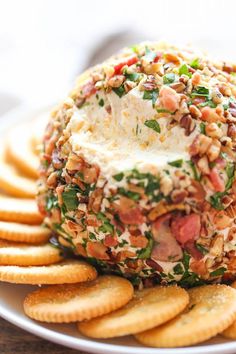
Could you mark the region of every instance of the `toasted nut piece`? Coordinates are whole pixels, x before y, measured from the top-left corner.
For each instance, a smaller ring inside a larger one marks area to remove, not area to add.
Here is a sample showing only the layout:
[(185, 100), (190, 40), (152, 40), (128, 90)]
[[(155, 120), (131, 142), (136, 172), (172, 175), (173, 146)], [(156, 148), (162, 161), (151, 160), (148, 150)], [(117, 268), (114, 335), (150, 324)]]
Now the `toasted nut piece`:
[(223, 136), (223, 132), (219, 126), (215, 123), (211, 123), (207, 125), (206, 124), (205, 131), (206, 129), (206, 133), (209, 137), (218, 139), (222, 137)]
[(108, 85), (114, 88), (117, 88), (121, 86), (125, 79), (125, 76), (121, 75), (115, 75), (115, 76), (110, 78), (108, 81)]
[(209, 159), (210, 163), (211, 162), (217, 159), (219, 156), (221, 148), (221, 143), (217, 140), (215, 138), (210, 146), (207, 151), (207, 155)]
[(204, 174), (209, 174), (210, 172), (210, 170), (207, 157), (205, 155), (199, 159), (197, 163), (197, 165), (200, 171)]
[(201, 118), (202, 114), (200, 110), (194, 105), (190, 105), (189, 107), (189, 111), (190, 111), (192, 117), (195, 118)]

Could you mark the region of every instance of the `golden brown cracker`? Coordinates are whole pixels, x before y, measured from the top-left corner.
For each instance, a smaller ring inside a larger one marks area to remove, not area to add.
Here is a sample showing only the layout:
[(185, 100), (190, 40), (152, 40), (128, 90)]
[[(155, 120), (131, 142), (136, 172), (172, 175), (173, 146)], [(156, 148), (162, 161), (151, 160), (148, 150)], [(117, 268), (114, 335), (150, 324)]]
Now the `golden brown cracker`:
[(12, 283), (23, 284), (41, 285), (62, 284), (69, 284), (82, 282), (87, 281), (91, 281), (97, 277), (97, 273), (95, 268), (89, 264), (85, 262), (78, 260), (66, 260), (59, 263), (54, 264), (45, 266), (30, 266), (26, 267), (18, 266), (0, 266), (0, 281)]
[(41, 245), (32, 245), (17, 243), (10, 242), (0, 240), (0, 265), (9, 265), (28, 266), (45, 265), (52, 264), (58, 262), (62, 259), (59, 250), (53, 247), (49, 244)]
[(132, 300), (122, 308), (104, 316), (87, 321), (78, 323), (78, 328), (81, 333), (89, 337), (96, 338), (109, 338), (133, 334), (149, 329), (164, 323), (173, 318), (183, 310), (187, 306), (189, 299), (188, 293), (183, 289), (177, 286), (160, 287), (148, 288), (135, 292)]
[(23, 176), (24, 175), (20, 174), (14, 166), (6, 162), (3, 153), (1, 145), (0, 147), (0, 189), (10, 195), (15, 197), (26, 198), (34, 198), (36, 194), (36, 184), (34, 180)]
[(32, 125), (30, 122), (25, 124), (19, 125), (13, 128), (10, 132), (7, 137), (6, 142), (5, 152), (7, 161), (13, 163), (19, 170), (24, 175), (34, 179), (38, 178), (39, 159), (34, 153), (31, 146)]
[[(234, 321), (228, 328), (221, 333), (224, 337), (231, 339), (236, 339), (236, 321)], [(236, 281), (234, 281), (231, 285), (232, 287), (236, 289)]]
[(184, 312), (169, 322), (160, 326), (135, 335), (138, 341), (148, 346), (159, 347), (177, 347), (191, 345), (199, 343), (209, 339), (222, 331), (232, 324), (236, 317), (236, 291), (230, 287), (225, 285), (208, 285), (194, 288), (188, 291), (190, 300), (189, 304)]
[(27, 315), (33, 319), (45, 322), (60, 323), (66, 322), (64, 323), (86, 320), (111, 312), (124, 305), (133, 297), (133, 288), (131, 283), (127, 280), (123, 278), (115, 276), (102, 276), (91, 282), (67, 285), (58, 285), (40, 289), (28, 295), (24, 302), (24, 310)]
[(51, 231), (47, 228), (43, 226), (37, 225), (30, 225), (12, 222), (2, 221), (0, 221), (0, 237), (1, 239), (15, 242), (21, 242), (31, 244), (39, 244), (46, 243), (50, 237)]
[(24, 199), (9, 197), (5, 195), (0, 195), (0, 220), (30, 224), (34, 225), (35, 224), (40, 224), (43, 220), (43, 216), (39, 213), (37, 205), (35, 200), (31, 199)]

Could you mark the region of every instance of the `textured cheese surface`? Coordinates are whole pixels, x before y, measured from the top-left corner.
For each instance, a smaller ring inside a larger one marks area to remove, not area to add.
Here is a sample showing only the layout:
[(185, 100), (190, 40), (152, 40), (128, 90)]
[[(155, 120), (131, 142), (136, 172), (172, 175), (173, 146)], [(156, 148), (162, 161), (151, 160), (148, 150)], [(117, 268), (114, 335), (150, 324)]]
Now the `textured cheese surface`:
[[(98, 97), (104, 99), (104, 106), (100, 108), (97, 97), (93, 96), (85, 107), (76, 110), (67, 128), (70, 132), (71, 136), (70, 140), (74, 152), (82, 153), (86, 159), (92, 163), (98, 164), (103, 175), (108, 178), (118, 172), (131, 169), (137, 167), (142, 171), (151, 171), (155, 172), (167, 167), (167, 163), (178, 159), (189, 160), (188, 148), (195, 136), (194, 132), (188, 137), (185, 135), (184, 130), (178, 125), (167, 128), (173, 118), (170, 117), (162, 117), (157, 120), (160, 126), (161, 134), (145, 126), (145, 120), (156, 119), (157, 111), (153, 108), (150, 100), (143, 100), (142, 93), (136, 88), (120, 99), (114, 92), (104, 95)], [(105, 108), (106, 104), (110, 104), (112, 113), (108, 114)]]

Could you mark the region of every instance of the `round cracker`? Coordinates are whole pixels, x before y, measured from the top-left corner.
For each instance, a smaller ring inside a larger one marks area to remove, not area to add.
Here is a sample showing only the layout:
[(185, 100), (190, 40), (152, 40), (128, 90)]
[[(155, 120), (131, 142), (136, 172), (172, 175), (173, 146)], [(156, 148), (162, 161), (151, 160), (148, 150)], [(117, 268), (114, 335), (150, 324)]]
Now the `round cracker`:
[(43, 221), (43, 217), (39, 212), (35, 200), (31, 199), (24, 199), (14, 198), (6, 196), (0, 195), (0, 220), (30, 224), (34, 225), (35, 224), (39, 224)]
[(77, 284), (63, 285), (58, 285), (40, 289), (28, 295), (24, 302), (24, 310), (27, 315), (33, 319), (45, 322), (60, 323), (66, 323), (87, 320), (97, 317), (115, 310), (125, 305), (133, 296), (133, 286), (129, 281), (123, 278), (115, 276), (102, 276), (91, 282)]
[(183, 289), (177, 286), (171, 286), (167, 287), (159, 287), (149, 288), (138, 291), (135, 292), (132, 300), (124, 307), (102, 317), (96, 318), (86, 322), (78, 323), (78, 328), (81, 333), (89, 337), (96, 338), (109, 338), (133, 334), (152, 328), (165, 322), (173, 318), (183, 310), (187, 305), (189, 301), (188, 293)]
[(14, 265), (23, 266), (46, 265), (55, 263), (60, 261), (62, 258), (58, 249), (49, 244), (34, 246), (19, 243), (15, 243), (1, 240), (0, 243), (0, 265)]
[[(227, 338), (232, 339), (236, 339), (236, 321), (234, 321), (228, 328), (221, 333), (221, 335), (222, 335)], [(236, 289), (236, 281), (234, 281), (231, 285), (232, 287)]]
[(36, 193), (36, 184), (34, 180), (29, 178), (25, 177), (19, 173), (13, 165), (7, 163), (4, 158), (1, 146), (0, 148), (0, 187), (3, 191), (12, 196), (24, 198), (31, 198), (35, 197)]
[(186, 310), (175, 318), (167, 323), (155, 328), (135, 335), (138, 341), (148, 346), (159, 347), (177, 347), (191, 345), (199, 343), (209, 339), (222, 331), (230, 325), (236, 319), (236, 291), (230, 287), (225, 285), (207, 285), (188, 290), (190, 301)]
[(97, 277), (97, 273), (95, 268), (89, 264), (85, 262), (78, 260), (68, 260), (55, 264), (44, 266), (30, 266), (26, 267), (16, 266), (0, 266), (0, 281), (19, 284), (44, 285), (64, 284), (79, 283), (77, 282), (91, 281)]
[(0, 221), (0, 238), (5, 240), (17, 242), (22, 242), (30, 244), (39, 244), (46, 243), (50, 237), (51, 231), (47, 228), (43, 226), (37, 225), (30, 225), (12, 222), (2, 221)]
[(6, 159), (14, 164), (19, 170), (22, 174), (34, 179), (38, 178), (39, 159), (34, 153), (32, 149), (31, 144), (32, 124), (24, 124), (17, 126), (11, 130), (7, 137), (6, 142), (6, 150), (5, 148)]

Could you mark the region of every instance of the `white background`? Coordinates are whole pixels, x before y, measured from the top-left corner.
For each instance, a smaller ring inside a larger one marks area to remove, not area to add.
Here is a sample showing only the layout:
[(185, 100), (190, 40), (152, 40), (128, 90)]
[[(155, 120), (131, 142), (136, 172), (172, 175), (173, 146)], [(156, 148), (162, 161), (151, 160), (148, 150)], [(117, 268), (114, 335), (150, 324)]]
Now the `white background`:
[(0, 114), (9, 107), (20, 102), (32, 105), (47, 101), (51, 101), (64, 96), (72, 85), (75, 77), (86, 65), (87, 59), (93, 48), (98, 45), (105, 36), (118, 31), (133, 31), (134, 35), (130, 40), (132, 45), (133, 38), (160, 39), (166, 39), (171, 42), (192, 43), (196, 46), (206, 49), (221, 58), (230, 58), (236, 61), (236, 0), (230, 0), (98, 0), (0, 0)]

